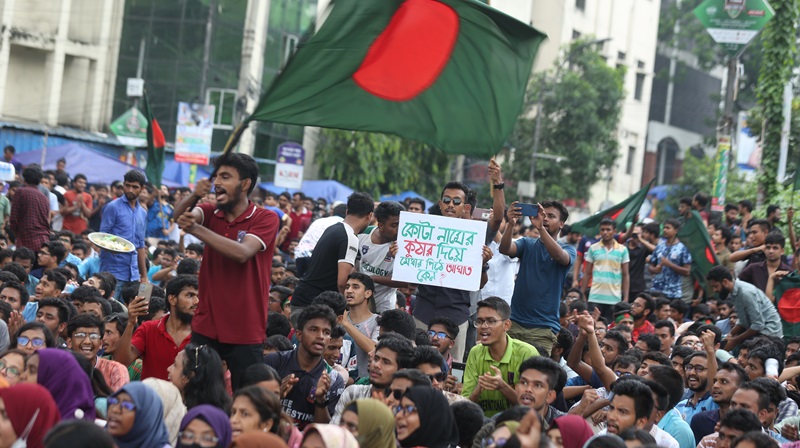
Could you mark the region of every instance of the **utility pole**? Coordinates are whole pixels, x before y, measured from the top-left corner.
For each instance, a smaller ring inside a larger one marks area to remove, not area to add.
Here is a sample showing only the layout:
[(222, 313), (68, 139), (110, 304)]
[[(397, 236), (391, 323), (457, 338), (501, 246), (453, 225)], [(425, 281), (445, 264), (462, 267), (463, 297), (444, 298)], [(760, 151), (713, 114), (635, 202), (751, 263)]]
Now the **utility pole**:
[(214, 21), (215, 11), (217, 7), (217, 0), (209, 0), (209, 9), (207, 18), (204, 45), (203, 63), (202, 65), (199, 98), (202, 103), (206, 105), (206, 99), (207, 80), (210, 61), (210, 55)]
[[(143, 68), (145, 52), (146, 44), (145, 39), (143, 36), (140, 41), (139, 52), (137, 66), (136, 79), (142, 79), (143, 72)], [(139, 99), (138, 97), (134, 99), (133, 107), (138, 110)]]
[[(264, 57), (269, 19), (270, 5), (270, 0), (248, 0), (247, 7), (242, 47), (242, 53), (238, 88), (237, 94), (235, 121), (236, 125), (253, 112), (261, 94), (261, 83), (263, 75)], [(252, 155), (254, 151), (255, 137), (253, 129), (246, 129), (242, 134), (239, 144), (239, 152)]]
[(726, 191), (731, 153), (731, 144), (734, 125), (733, 107), (737, 92), (737, 75), (739, 59), (738, 56), (731, 56), (727, 66), (726, 89), (724, 101), (723, 115), (720, 120), (717, 132), (717, 152), (715, 168), (716, 175), (714, 179), (711, 209), (713, 211), (723, 212), (726, 198)]

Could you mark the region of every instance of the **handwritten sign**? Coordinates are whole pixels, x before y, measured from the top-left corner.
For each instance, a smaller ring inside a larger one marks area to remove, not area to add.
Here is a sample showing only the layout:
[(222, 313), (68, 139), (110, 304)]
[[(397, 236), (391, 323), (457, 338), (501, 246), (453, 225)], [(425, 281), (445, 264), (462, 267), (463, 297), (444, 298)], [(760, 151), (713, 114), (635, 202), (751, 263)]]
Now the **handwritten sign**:
[(482, 253), (486, 232), (486, 222), (407, 212), (401, 212), (397, 241), (398, 251), (394, 264), (392, 280), (413, 283), (439, 286), (470, 291), (480, 290), (480, 280), (482, 272)]

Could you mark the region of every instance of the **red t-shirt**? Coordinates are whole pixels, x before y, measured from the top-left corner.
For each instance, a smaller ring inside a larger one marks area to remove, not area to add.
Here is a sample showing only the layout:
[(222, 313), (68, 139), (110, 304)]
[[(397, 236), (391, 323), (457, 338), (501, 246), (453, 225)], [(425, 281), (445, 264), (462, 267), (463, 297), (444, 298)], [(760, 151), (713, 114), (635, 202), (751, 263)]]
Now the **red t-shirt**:
[(292, 239), (297, 238), (300, 232), (305, 233), (310, 226), (312, 218), (312, 212), (305, 209), (305, 213), (298, 213), (293, 210), (290, 213), (290, 217), (292, 221), (289, 233), (281, 248), (284, 251), (288, 250), (288, 247)]
[[(87, 220), (83, 218), (80, 207), (76, 211), (63, 217), (63, 229), (68, 230), (77, 235), (79, 235), (88, 228), (88, 224)], [(89, 209), (93, 208), (93, 203), (91, 195), (85, 192), (79, 194), (74, 190), (70, 190), (64, 193), (64, 198), (67, 206), (72, 206), (75, 201), (82, 200)]]
[(149, 321), (142, 324), (132, 336), (131, 343), (136, 349), (142, 359), (142, 368), (141, 379), (152, 377), (167, 380), (168, 376), (167, 368), (172, 365), (176, 356), (190, 341), (191, 335), (187, 336), (178, 346), (166, 329), (166, 324), (169, 314), (157, 321)]
[(638, 340), (639, 336), (642, 334), (647, 334), (654, 333), (655, 328), (653, 324), (649, 321), (645, 320), (642, 326), (633, 329), (632, 334), (632, 338), (634, 345)]
[(272, 260), (280, 220), (274, 211), (256, 207), (251, 201), (245, 212), (232, 222), (227, 221), (223, 212), (216, 210), (210, 203), (198, 206), (203, 215), (203, 226), (220, 235), (239, 242), (248, 237), (257, 238), (263, 249), (244, 263), (240, 264), (213, 249), (210, 244), (206, 244), (199, 274), (199, 303), (192, 322), (193, 332), (226, 344), (260, 344), (265, 340)]

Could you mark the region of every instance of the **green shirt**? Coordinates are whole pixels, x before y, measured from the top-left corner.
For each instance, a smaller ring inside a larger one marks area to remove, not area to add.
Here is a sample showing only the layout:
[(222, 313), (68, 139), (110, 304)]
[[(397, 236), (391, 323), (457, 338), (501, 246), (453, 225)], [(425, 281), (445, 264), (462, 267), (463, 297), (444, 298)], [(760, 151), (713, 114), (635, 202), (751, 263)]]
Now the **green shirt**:
[[(496, 366), (501, 372), (502, 379), (513, 388), (519, 375), (519, 368), (522, 362), (531, 357), (540, 355), (537, 349), (531, 345), (522, 341), (514, 339), (506, 335), (508, 346), (502, 358), (499, 362), (492, 359), (488, 346), (477, 345), (470, 350), (465, 369), (462, 395), (468, 398), (477, 386), (479, 376), (489, 372), (494, 373), (490, 366)], [(482, 408), (486, 417), (490, 417), (511, 407), (511, 403), (505, 397), (501, 391), (484, 391), (480, 394), (478, 403)]]

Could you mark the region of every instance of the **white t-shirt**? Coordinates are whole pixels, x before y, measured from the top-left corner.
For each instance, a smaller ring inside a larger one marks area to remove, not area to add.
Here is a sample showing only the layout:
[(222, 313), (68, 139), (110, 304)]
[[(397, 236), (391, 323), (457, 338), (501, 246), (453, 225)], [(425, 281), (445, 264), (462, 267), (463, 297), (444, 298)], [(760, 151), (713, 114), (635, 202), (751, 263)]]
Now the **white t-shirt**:
[(488, 262), (489, 267), (487, 283), (481, 291), (481, 298), (484, 299), (494, 296), (500, 297), (510, 305), (515, 285), (515, 276), (519, 267), (518, 258), (511, 258), (499, 252), (499, 243), (493, 241), (488, 245), (492, 251), (493, 255), (492, 259)]
[[(372, 277), (379, 276), (387, 276), (391, 277), (394, 261), (394, 257), (389, 254), (389, 249), (392, 243), (378, 244), (372, 243), (372, 234), (378, 231), (377, 227), (369, 234), (362, 234), (358, 235), (358, 245), (360, 256), (360, 272)], [(376, 283), (374, 301), (377, 314), (395, 307), (397, 288), (394, 288)]]
[(311, 257), (312, 253), (324, 231), (329, 227), (335, 224), (343, 221), (343, 218), (336, 216), (330, 216), (313, 221), (295, 248), (295, 258), (300, 258)]

